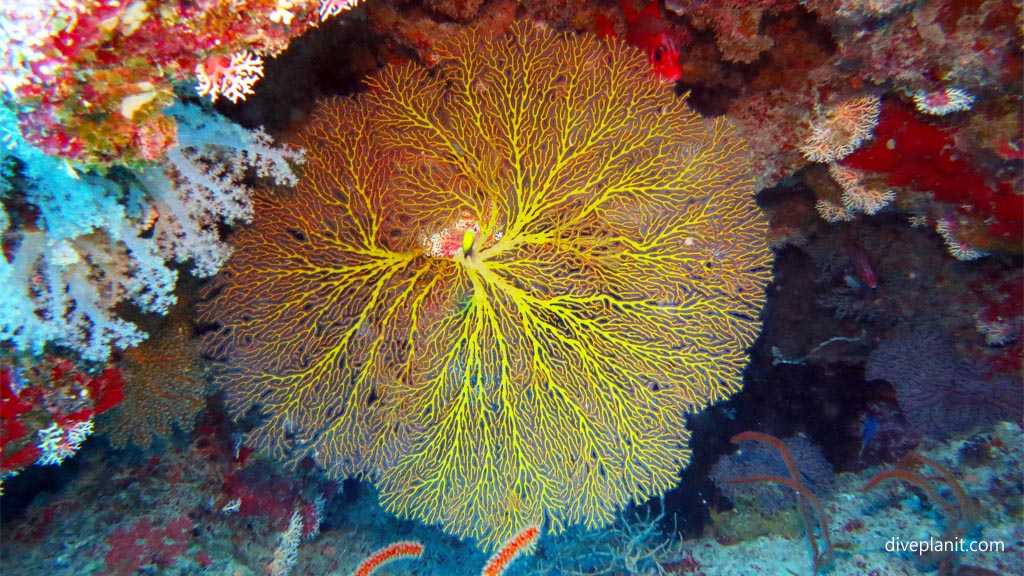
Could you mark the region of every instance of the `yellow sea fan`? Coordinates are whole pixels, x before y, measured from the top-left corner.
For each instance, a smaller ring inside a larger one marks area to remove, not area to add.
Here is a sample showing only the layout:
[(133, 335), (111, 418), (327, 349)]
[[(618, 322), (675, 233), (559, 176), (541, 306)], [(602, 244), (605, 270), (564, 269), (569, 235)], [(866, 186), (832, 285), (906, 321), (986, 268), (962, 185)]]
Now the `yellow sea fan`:
[(618, 42), (555, 34), (521, 22), (504, 36), (487, 40), (471, 34), (450, 39), (436, 71), (410, 65), (386, 68), (369, 80), (370, 90), (357, 98), (326, 101), (299, 135), (308, 163), (296, 189), (259, 192), (254, 226), (239, 233), (233, 256), (200, 312), (203, 320), (221, 325), (208, 339), (208, 350), (225, 360), (221, 380), (234, 415), (259, 407), (266, 417), (248, 439), (255, 447), (292, 462), (311, 455), (333, 475), (366, 477), (378, 486), (384, 507), (493, 547), (526, 526), (544, 524), (556, 532), (571, 524), (604, 525), (630, 500), (641, 501), (670, 489), (689, 457), (684, 416), (738, 390), (771, 273), (765, 221), (755, 205), (744, 145), (724, 121), (701, 119), (652, 75), (641, 52)]

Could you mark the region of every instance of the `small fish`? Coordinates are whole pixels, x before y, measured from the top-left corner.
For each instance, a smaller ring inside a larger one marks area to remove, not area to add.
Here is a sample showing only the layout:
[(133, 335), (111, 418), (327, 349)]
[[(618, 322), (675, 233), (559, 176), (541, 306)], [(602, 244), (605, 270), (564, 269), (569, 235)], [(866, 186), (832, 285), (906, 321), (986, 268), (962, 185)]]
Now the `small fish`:
[[(653, 0), (642, 10), (636, 11), (630, 0), (620, 0), (620, 5), (625, 17), (627, 29), (626, 42), (644, 50), (656, 73), (667, 81), (674, 82), (682, 76), (682, 70), (679, 60), (680, 54), (677, 43), (670, 26), (664, 19), (657, 0)], [(595, 20), (595, 27), (600, 37), (615, 36), (614, 25), (604, 14), (598, 14)]]
[(877, 277), (868, 254), (861, 246), (848, 237), (844, 246), (847, 255), (852, 265), (857, 277), (861, 283), (871, 289), (876, 289), (878, 285)]
[(858, 461), (862, 458), (863, 454), (876, 432), (878, 427), (878, 418), (872, 414), (867, 416), (862, 429), (862, 442), (860, 450), (858, 454)]

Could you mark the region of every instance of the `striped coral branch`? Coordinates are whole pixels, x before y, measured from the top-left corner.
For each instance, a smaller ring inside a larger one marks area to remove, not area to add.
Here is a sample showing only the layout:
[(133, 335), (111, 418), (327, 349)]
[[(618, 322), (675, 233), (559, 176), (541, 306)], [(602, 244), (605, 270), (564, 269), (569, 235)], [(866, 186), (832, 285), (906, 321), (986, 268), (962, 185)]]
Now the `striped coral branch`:
[(420, 558), (424, 548), (420, 542), (414, 541), (399, 541), (386, 546), (379, 549), (373, 553), (362, 562), (354, 574), (354, 576), (368, 576), (381, 566), (392, 561), (404, 558)]
[(540, 534), (539, 526), (530, 526), (517, 534), (502, 546), (492, 557), (481, 574), (481, 576), (500, 576), (519, 556), (531, 552)]

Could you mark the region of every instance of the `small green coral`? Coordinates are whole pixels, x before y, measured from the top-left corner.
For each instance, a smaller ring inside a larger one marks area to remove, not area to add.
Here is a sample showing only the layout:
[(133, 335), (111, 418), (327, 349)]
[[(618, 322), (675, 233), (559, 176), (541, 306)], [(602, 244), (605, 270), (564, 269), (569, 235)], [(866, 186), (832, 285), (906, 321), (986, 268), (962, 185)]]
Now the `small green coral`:
[(298, 137), (308, 159), (304, 177), (296, 188), (258, 193), (255, 224), (238, 235), (235, 254), (202, 309), (202, 320), (222, 325), (208, 339), (208, 350), (226, 360), (221, 381), (235, 415), (260, 407), (266, 417), (248, 441), (289, 462), (312, 456), (333, 475), (365, 477), (377, 485), (386, 508), (494, 546), (526, 526), (546, 523), (553, 532), (578, 523), (593, 527), (613, 521), (616, 509), (671, 489), (689, 456), (684, 416), (738, 390), (771, 273), (765, 221), (755, 205), (744, 145), (724, 121), (700, 118), (652, 75), (642, 53), (617, 42), (553, 34), (524, 22), (497, 39), (461, 36), (448, 41), (436, 72), (413, 65), (386, 68), (371, 79), (369, 93), (325, 103)]

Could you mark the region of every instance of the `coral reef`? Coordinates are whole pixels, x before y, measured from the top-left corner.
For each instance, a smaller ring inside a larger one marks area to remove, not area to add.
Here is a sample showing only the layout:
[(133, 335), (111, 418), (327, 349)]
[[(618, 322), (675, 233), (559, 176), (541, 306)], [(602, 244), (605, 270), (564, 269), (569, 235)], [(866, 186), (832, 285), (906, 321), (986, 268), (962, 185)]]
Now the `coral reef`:
[(754, 1), (730, 0), (708, 2), (703, 0), (667, 0), (666, 9), (689, 19), (698, 30), (714, 30), (717, 48), (721, 51), (723, 61), (749, 63), (758, 59), (762, 52), (770, 49), (774, 44), (773, 37), (762, 23), (763, 19), (775, 13), (793, 9), (795, 4), (792, 0), (758, 0)]
[(107, 573), (116, 576), (132, 576), (145, 566), (155, 565), (156, 569), (164, 569), (175, 562), (177, 557), (187, 554), (194, 524), (186, 515), (171, 519), (164, 519), (163, 526), (155, 524), (153, 520), (144, 518), (133, 524), (121, 526), (111, 534), (108, 540), (109, 548), (104, 558)]
[(843, 165), (859, 170), (882, 174), (886, 185), (931, 194), (932, 201), (914, 211), (926, 217), (946, 239), (951, 254), (961, 260), (975, 259), (988, 250), (1020, 252), (1024, 235), (1024, 198), (1011, 180), (1003, 179), (994, 180), (969, 162), (956, 148), (953, 133), (947, 128), (912, 113), (903, 106), (893, 103), (883, 111), (873, 144), (861, 148), (842, 161)]
[(1014, 80), (1015, 61), (1020, 58), (1021, 21), (1020, 6), (1004, 0), (939, 1), (918, 3), (902, 0), (880, 1), (846, 0), (805, 0), (805, 4), (831, 27), (840, 60), (857, 69), (859, 75), (877, 84), (889, 84), (908, 95), (926, 94), (953, 87), (975, 93)]
[[(982, 575), (1023, 573), (1022, 408), (1024, 404), (1024, 13), (1020, 0), (248, 0), (27, 0), (0, 5), (0, 447), (0, 567), (19, 576), (126, 574), (273, 576), (400, 571), (426, 576), (481, 573), (536, 574), (677, 574)], [(225, 370), (214, 379), (201, 352), (215, 355)]]
[[(235, 461), (207, 415), (189, 443), (143, 461), (116, 461), (116, 474), (94, 465), (52, 494), (40, 496), (23, 515), (5, 522), (4, 567), (22, 576), (108, 573), (117, 565), (181, 576), (205, 571), (250, 576), (264, 575), (295, 510), (311, 499), (310, 490), (328, 490), (329, 515), (318, 537), (299, 541), (292, 574), (353, 574), (364, 560), (399, 537), (421, 543), (426, 553), (398, 569), (428, 576), (478, 573), (488, 558), (467, 544), (441, 535), (435, 530), (385, 517), (372, 495), (353, 482), (343, 492), (316, 483), (308, 473), (275, 471), (253, 460), (244, 466)], [(798, 531), (772, 534), (755, 540), (727, 541), (714, 532), (686, 540), (659, 527), (663, 515), (643, 509), (624, 512), (611, 530), (584, 531), (578, 528), (539, 539), (536, 554), (520, 559), (513, 570), (544, 574), (559, 573), (616, 574), (621, 572), (687, 574), (809, 573), (807, 542)], [(901, 463), (838, 476), (834, 494), (821, 500), (830, 518), (830, 534), (838, 553), (829, 574), (854, 576), (877, 571), (910, 576), (924, 569), (919, 555), (887, 545), (924, 540), (958, 524), (958, 499), (952, 484), (929, 469), (924, 475), (939, 493), (939, 500), (904, 482), (882, 482), (868, 491), (861, 491), (876, 475), (918, 471)], [(1012, 574), (1021, 572), (1021, 484), (1021, 426), (1006, 422), (934, 445), (918, 453), (947, 470), (967, 501), (977, 503), (963, 545), (975, 547), (945, 555), (953, 573)], [(209, 503), (223, 498), (223, 478), (240, 469), (255, 478), (256, 498), (249, 515), (222, 511)], [(762, 522), (763, 513), (756, 505), (735, 509), (736, 522)], [(282, 510), (282, 517), (269, 519), (261, 509), (266, 503)], [(89, 450), (79, 456), (94, 463), (109, 456)], [(78, 522), (60, 521), (74, 516)]]
[(6, 356), (0, 356), (4, 363), (0, 370), (0, 489), (4, 479), (17, 474), (22, 469), (33, 464), (44, 465), (58, 465), (78, 451), (84, 441), (94, 430), (94, 417), (116, 407), (123, 399), (124, 382), (118, 369), (109, 366), (94, 376), (79, 370), (73, 362), (60, 358), (48, 358), (37, 363), (16, 365)]
[(335, 14), (355, 4), (313, 0), (258, 0), (246, 2), (244, 11), (229, 3), (212, 0), (154, 5), (127, 1), (30, 0), (5, 5), (0, 11), (0, 20), (4, 20), (8, 48), (0, 62), (0, 85), (17, 100), (20, 128), (31, 143), (50, 155), (69, 159), (86, 166), (135, 165), (159, 159), (174, 146), (175, 121), (163, 111), (174, 102), (174, 85), (199, 77), (199, 94), (222, 95), (234, 101), (245, 96), (261, 74), (262, 61), (252, 54), (276, 55), (287, 47), (291, 39), (319, 24), (326, 14)]

